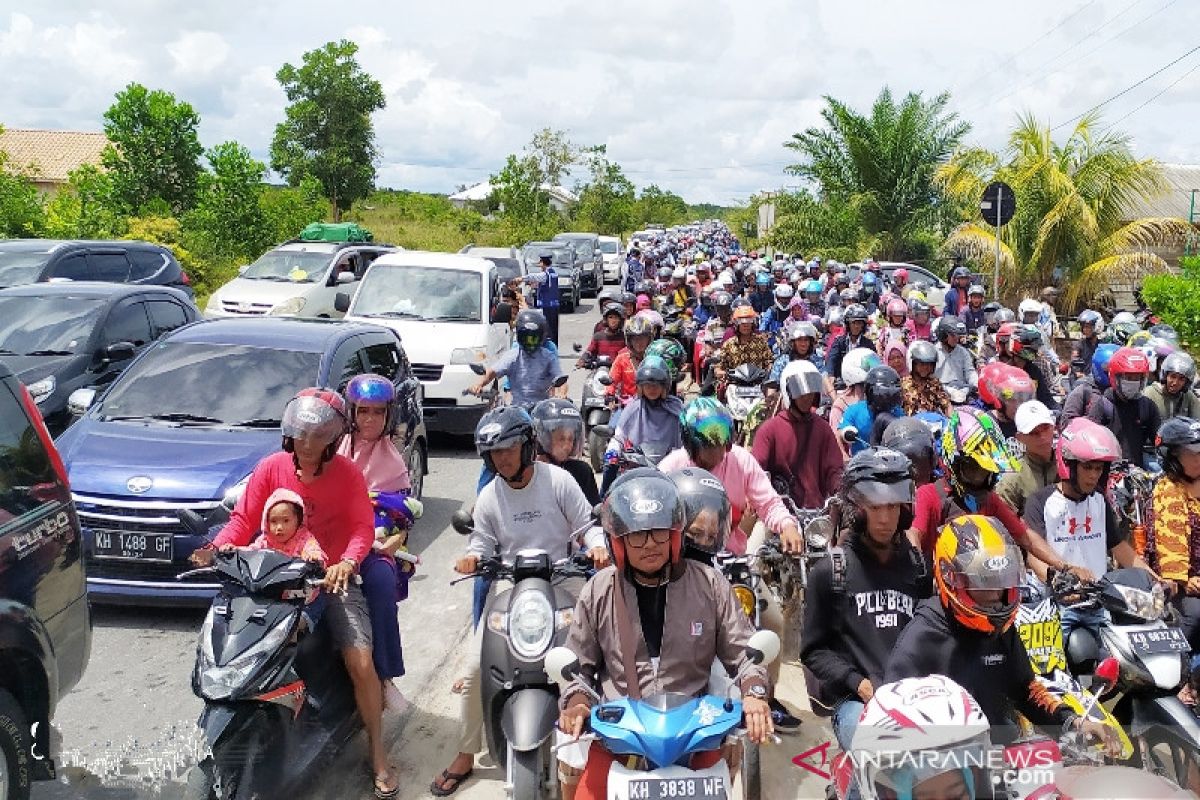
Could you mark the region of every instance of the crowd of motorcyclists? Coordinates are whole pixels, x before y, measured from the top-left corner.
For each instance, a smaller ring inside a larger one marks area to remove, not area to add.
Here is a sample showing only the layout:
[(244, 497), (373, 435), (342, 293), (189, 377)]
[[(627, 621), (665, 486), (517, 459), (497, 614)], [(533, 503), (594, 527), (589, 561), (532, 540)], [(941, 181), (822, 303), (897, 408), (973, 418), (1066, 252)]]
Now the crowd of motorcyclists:
[[(1177, 620), (1192, 652), (1200, 653), (1200, 402), (1194, 388), (1196, 366), (1170, 327), (1130, 313), (1079, 312), (1076, 337), (1058, 314), (1055, 286), (1008, 310), (964, 266), (954, 266), (945, 289), (910, 280), (906, 269), (744, 251), (724, 224), (700, 222), (632, 243), (618, 289), (601, 293), (594, 331), (575, 364), (599, 377), (600, 425), (567, 398), (552, 328), (538, 309), (521, 310), (514, 321), (515, 347), (485, 369), (474, 391), (500, 390), (473, 437), (483, 464), (467, 547), (454, 569), (474, 577), (490, 559), (511, 565), (532, 550), (564, 562), (587, 555), (595, 574), (559, 582), (577, 604), (566, 617), (550, 608), (556, 640), (579, 659), (558, 700), (554, 779), (567, 798), (605, 798), (608, 775), (626, 760), (598, 745), (569, 750), (604, 704), (618, 699), (706, 695), (714, 674), (724, 671), (739, 689), (747, 748), (800, 728), (802, 722), (775, 696), (780, 664), (757, 662), (746, 654), (755, 627), (775, 633), (802, 663), (812, 708), (831, 717), (835, 737), (854, 765), (846, 797), (987, 797), (977, 770), (888, 768), (854, 755), (881, 748), (887, 726), (906, 730), (906, 749), (934, 751), (1015, 741), (1018, 716), (1053, 735), (1078, 731), (1116, 753), (1113, 727), (1076, 712), (1038, 680), (1014, 621), (1024, 591), (1064, 576), (1093, 585), (1113, 569), (1142, 569)], [(260, 463), (215, 549), (250, 543), (271, 492), (285, 488), (301, 499), (303, 521), (327, 557), (323, 616), (347, 667), (370, 742), (370, 772), (376, 797), (396, 797), (398, 780), (382, 746), (381, 713), (403, 665), (394, 611), (404, 566), (393, 558), (404, 536), (373, 531), (370, 491), (404, 492), (403, 463), (381, 442), (398, 428), (394, 394), (359, 382), (346, 395), (307, 389), (284, 412), (284, 451)], [(500, 713), (480, 700), (481, 658), (474, 651), (454, 689), (463, 699), (458, 753), (429, 786), (435, 796), (452, 795), (471, 775), (488, 715)], [(755, 559), (769, 548), (806, 565), (801, 596), (782, 591), (760, 566), (749, 608), (733, 590), (722, 565), (730, 558)], [(1103, 657), (1106, 610), (1062, 608), (1063, 648), (1079, 650), (1084, 636)], [(513, 624), (514, 604), (495, 612), (499, 580), (476, 576), (475, 649), (486, 629)], [(936, 697), (957, 698), (948, 722), (932, 724), (926, 739), (897, 716)], [(690, 768), (738, 764), (747, 751), (719, 744)], [(1149, 475), (1140, 495), (1114, 497), (1119, 478)], [(833, 530), (827, 541), (809, 535), (807, 525), (818, 516)], [(1190, 678), (1174, 687), (1182, 704), (1196, 705)], [(582, 456), (603, 445), (599, 477)], [(1055, 341), (1071, 340), (1070, 355), (1058, 356)]]

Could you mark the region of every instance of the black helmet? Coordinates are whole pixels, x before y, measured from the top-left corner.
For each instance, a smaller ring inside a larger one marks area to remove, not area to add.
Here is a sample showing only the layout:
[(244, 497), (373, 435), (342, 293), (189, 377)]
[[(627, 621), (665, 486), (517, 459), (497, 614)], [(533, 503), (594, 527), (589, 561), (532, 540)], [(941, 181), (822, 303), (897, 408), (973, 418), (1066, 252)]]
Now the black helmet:
[(883, 365), (872, 368), (867, 374), (865, 384), (865, 397), (870, 408), (874, 410), (885, 410), (894, 407), (899, 401), (901, 393), (901, 382), (898, 373), (891, 367)]
[(967, 328), (964, 322), (958, 317), (954, 315), (947, 315), (942, 317), (938, 324), (937, 331), (937, 339), (944, 344), (948, 335), (956, 335), (960, 337), (966, 336), (967, 332)]
[(524, 409), (518, 406), (506, 406), (488, 411), (480, 420), (475, 431), (475, 446), (488, 469), (499, 474), (494, 465), (491, 454), (494, 450), (507, 448), (521, 443), (521, 467), (513, 476), (500, 476), (508, 481), (516, 480), (534, 460), (534, 435), (532, 419)]
[(1156, 452), (1160, 459), (1164, 472), (1170, 477), (1181, 480), (1189, 480), (1184, 474), (1178, 459), (1178, 448), (1200, 450), (1200, 421), (1188, 417), (1178, 416), (1167, 420), (1160, 427), (1155, 440)]
[(657, 271), (657, 277), (664, 282), (671, 279), (673, 270), (668, 266), (662, 266)]
[(949, 277), (951, 281), (964, 277), (970, 278), (972, 273), (965, 267), (960, 266), (953, 269)]
[(913, 523), (912, 504), (915, 492), (910, 459), (901, 452), (884, 447), (871, 447), (853, 456), (844, 468), (839, 498), (846, 527), (859, 536), (865, 531), (865, 516), (861, 510), (863, 506), (873, 506), (899, 503), (902, 509), (893, 541), (898, 540)]
[(631, 533), (636, 532), (667, 529), (671, 531), (671, 563), (677, 562), (682, 554), (683, 507), (674, 482), (664, 473), (652, 468), (639, 467), (622, 474), (611, 486), (601, 507), (601, 522), (614, 560), (619, 570), (623, 570), (626, 563), (624, 538)]
[(654, 295), (656, 291), (656, 287), (653, 281), (647, 280), (639, 281), (635, 286), (635, 292), (640, 295), (643, 294), (650, 296)]
[(623, 321), (626, 316), (623, 306), (617, 302), (608, 302), (603, 309), (602, 317), (606, 317), (611, 314), (615, 314)]
[(675, 483), (683, 509), (683, 530), (685, 550), (698, 552), (709, 562), (712, 555), (723, 550), (730, 531), (732, 514), (730, 501), (721, 482), (708, 471), (695, 467), (687, 467), (668, 473), (668, 477)]
[(865, 307), (860, 304), (852, 304), (844, 311), (843, 319), (846, 324), (852, 321), (858, 321), (867, 322), (868, 318), (868, 313)]
[(521, 348), (527, 352), (534, 352), (541, 347), (545, 340), (548, 332), (548, 326), (544, 316), (540, 311), (532, 310), (526, 310), (518, 313), (515, 325), (515, 337)]
[(928, 460), (931, 465), (936, 463), (936, 447), (933, 433), (928, 425), (915, 417), (901, 417), (890, 423), (884, 431), (881, 441), (883, 447), (902, 453), (915, 463), (919, 460)]
[(553, 398), (540, 401), (533, 407), (531, 414), (534, 433), (539, 452), (549, 455), (553, 454), (552, 447), (554, 432), (561, 429), (573, 433), (573, 442), (571, 451), (563, 460), (578, 458), (582, 453), (584, 438), (584, 423), (579, 411), (571, 401), (559, 398)]
[(666, 394), (670, 392), (672, 381), (672, 372), (670, 367), (664, 359), (658, 356), (646, 355), (638, 366), (635, 375), (635, 381), (638, 386), (647, 383), (652, 383), (660, 385)]

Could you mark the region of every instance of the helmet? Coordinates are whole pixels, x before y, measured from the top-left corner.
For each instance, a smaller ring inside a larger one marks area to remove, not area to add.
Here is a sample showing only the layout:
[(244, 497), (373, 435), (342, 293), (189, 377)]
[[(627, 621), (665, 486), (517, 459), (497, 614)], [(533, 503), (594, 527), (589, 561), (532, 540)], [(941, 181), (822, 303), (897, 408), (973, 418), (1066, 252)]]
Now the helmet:
[(397, 396), (395, 384), (384, 376), (372, 373), (366, 373), (353, 377), (344, 389), (344, 395), (351, 425), (356, 428), (357, 409), (359, 405), (366, 403), (386, 406), (386, 416), (384, 436), (394, 435), (398, 422)]
[(645, 316), (635, 315), (626, 321), (624, 325), (624, 337), (627, 345), (632, 350), (632, 340), (639, 337), (653, 338), (653, 333), (650, 321)]
[(1022, 319), (1028, 314), (1035, 314), (1040, 315), (1042, 310), (1042, 304), (1035, 299), (1026, 298), (1021, 301), (1018, 306), (1018, 314)]
[(488, 411), (480, 420), (475, 431), (475, 443), (477, 451), (490, 471), (500, 474), (493, 463), (492, 451), (521, 444), (520, 467), (513, 476), (500, 476), (506, 480), (516, 480), (534, 460), (534, 438), (533, 423), (529, 413), (519, 406), (506, 406)]
[(769, 287), (772, 281), (770, 275), (766, 272), (760, 271), (755, 274), (754, 282), (757, 287)]
[(1089, 309), (1085, 309), (1078, 314), (1077, 321), (1081, 327), (1089, 324), (1093, 326), (1096, 335), (1101, 335), (1104, 330), (1104, 321), (1102, 316), (1099, 312)]
[(860, 295), (859, 291), (851, 287), (847, 287), (840, 290), (839, 295), (839, 300), (844, 304), (848, 306), (857, 303)]
[(548, 455), (553, 455), (552, 443), (555, 430), (567, 430), (573, 435), (572, 451), (561, 460), (575, 459), (581, 455), (585, 436), (583, 419), (575, 405), (567, 399), (553, 398), (539, 401), (530, 412), (535, 438), (539, 451)]
[(515, 324), (515, 337), (521, 348), (527, 352), (534, 352), (543, 345), (548, 333), (548, 325), (542, 312), (534, 310), (525, 310), (518, 314)]
[(867, 374), (865, 381), (865, 396), (869, 407), (873, 410), (885, 410), (893, 408), (900, 400), (901, 391), (900, 378), (897, 372), (889, 366), (883, 365), (872, 368)]
[[(1024, 573), (1024, 563), (1021, 552), (1002, 523), (992, 517), (972, 514), (957, 517), (943, 527), (936, 538), (933, 555), (935, 584), (942, 603), (964, 627), (987, 634), (1000, 633), (1008, 629), (1016, 615), (1019, 604), (1019, 589)], [(997, 607), (983, 607), (977, 604), (968, 592), (972, 590), (1004, 590), (1004, 603)]]
[[(1127, 312), (1122, 312), (1115, 316), (1112, 323), (1113, 341), (1119, 345), (1124, 345), (1141, 329), (1138, 323), (1131, 313)], [(1128, 315), (1128, 319), (1122, 319), (1123, 314)]]
[(913, 463), (925, 460), (932, 466), (937, 452), (933, 434), (928, 425), (919, 419), (912, 417), (901, 417), (889, 424), (883, 434), (881, 441), (883, 447), (902, 453)]
[(747, 304), (739, 307), (733, 311), (732, 319), (734, 324), (738, 325), (745, 322), (749, 322), (754, 323), (757, 319), (757, 314), (751, 305)]
[(894, 270), (892, 274), (893, 280), (897, 280), (907, 281), (909, 273), (906, 268), (899, 268)]
[(960, 266), (954, 268), (951, 272), (949, 277), (950, 281), (965, 277), (970, 279), (971, 273), (966, 267)]
[(1117, 345), (1112, 343), (1105, 343), (1097, 346), (1092, 358), (1091, 366), (1093, 379), (1099, 389), (1103, 390), (1109, 387), (1108, 366), (1114, 354), (1121, 348)]
[(1181, 375), (1186, 381), (1184, 391), (1189, 390), (1194, 382), (1196, 374), (1196, 364), (1191, 355), (1183, 351), (1177, 351), (1165, 357), (1160, 364), (1159, 373), (1160, 380), (1165, 381), (1167, 373), (1173, 373)]
[(914, 318), (920, 314), (924, 314), (927, 318), (930, 314), (930, 305), (924, 300), (923, 296), (918, 297), (916, 292), (909, 294), (909, 308)]
[(789, 408), (793, 399), (809, 394), (821, 394), (823, 390), (822, 376), (817, 368), (812, 362), (805, 359), (800, 359), (790, 362), (785, 366), (780, 375), (781, 399), (782, 407)]
[(936, 364), (938, 359), (937, 349), (932, 343), (926, 340), (917, 340), (908, 348), (909, 369), (912, 370), (915, 364), (920, 363), (925, 363)]
[(1006, 321), (1001, 324), (995, 334), (995, 338), (997, 349), (1003, 352), (1015, 352), (1012, 348), (1012, 341), (1019, 331), (1020, 326), (1016, 322)]
[[(1076, 481), (1076, 468), (1079, 462), (1100, 461), (1110, 465), (1121, 457), (1122, 450), (1114, 434), (1108, 429), (1086, 417), (1078, 417), (1071, 420), (1059, 435), (1056, 449), (1058, 478), (1070, 481), (1078, 492), (1080, 487)], [(1108, 467), (1098, 484), (1098, 490), (1102, 492), (1107, 483)]]
[(623, 305), (635, 305), (638, 297), (632, 292), (625, 291), (620, 293), (619, 298), (619, 302)]
[(623, 321), (626, 315), (623, 306), (617, 302), (609, 302), (604, 307), (602, 316), (607, 317), (610, 315), (616, 315)]
[(864, 290), (871, 291), (878, 285), (878, 278), (874, 272), (867, 271), (862, 274), (861, 282)]
[[(915, 489), (912, 478), (912, 466), (908, 457), (901, 452), (883, 447), (871, 447), (854, 455), (846, 464), (842, 475), (841, 496), (853, 506), (872, 505), (881, 505), (894, 503), (909, 504), (913, 502)], [(902, 525), (900, 529), (907, 529), (908, 525)]]
[[(1120, 347), (1112, 356), (1108, 364), (1108, 372), (1109, 382), (1115, 394), (1126, 400), (1134, 400), (1141, 396), (1150, 370), (1149, 360), (1144, 353), (1134, 347)], [(1134, 377), (1118, 378), (1122, 375)]]
[(729, 409), (714, 398), (701, 396), (689, 402), (681, 414), (681, 432), (684, 445), (690, 457), (694, 460), (698, 451), (706, 446), (723, 446), (728, 450), (733, 444), (733, 418)]
[(996, 311), (995, 318), (995, 323), (999, 325), (1016, 321), (1016, 313), (1006, 307), (1001, 307)]
[(1041, 332), (1035, 325), (1018, 325), (1013, 334), (1009, 346), (1009, 352), (1031, 361), (1036, 358), (1043, 342)]
[(882, 364), (880, 357), (874, 350), (867, 348), (854, 348), (847, 353), (842, 362), (841, 369), (841, 379), (848, 387), (864, 383), (866, 380), (868, 371)]
[(639, 295), (646, 295), (653, 296), (656, 292), (656, 287), (653, 281), (648, 280), (643, 280), (635, 284), (635, 293)]
[(730, 500), (721, 482), (708, 471), (695, 467), (686, 467), (666, 474), (675, 484), (683, 509), (683, 534), (685, 547), (710, 556), (723, 551), (730, 532), (732, 513)]
[(1178, 448), (1185, 447), (1194, 452), (1200, 451), (1200, 421), (1188, 417), (1178, 416), (1167, 420), (1160, 427), (1155, 439), (1156, 452), (1167, 475), (1178, 480), (1188, 480), (1178, 459)]
[(990, 794), (990, 786), (975, 792), (975, 774), (970, 765), (986, 765), (992, 748), (989, 722), (975, 699), (957, 683), (942, 675), (904, 679), (878, 687), (864, 709), (850, 745), (850, 754), (857, 788), (864, 800), (878, 800), (882, 798), (912, 798), (919, 784), (947, 772), (960, 770), (968, 798)]
[(866, 308), (860, 304), (855, 303), (847, 308), (844, 313), (844, 320), (847, 324), (852, 321), (860, 321), (866, 323), (868, 319), (868, 314)]
[(968, 297), (973, 296), (986, 296), (985, 288), (979, 284), (972, 284), (967, 291)]
[(319, 475), (324, 464), (331, 460), (342, 437), (349, 428), (346, 405), (341, 395), (331, 390), (315, 387), (301, 389), (286, 405), (281, 421), (282, 450), (294, 454), (294, 442), (296, 438), (313, 439), (326, 445), (316, 472)]
[(952, 335), (963, 337), (967, 335), (967, 331), (966, 324), (958, 317), (954, 315), (947, 315), (940, 318), (937, 328), (937, 337), (940, 342), (945, 343), (947, 336)]
[(790, 284), (785, 283), (776, 285), (774, 291), (775, 297), (779, 300), (790, 300), (794, 295), (794, 289)]
[(657, 384), (662, 387), (665, 394), (670, 391), (673, 380), (672, 371), (665, 360), (660, 357), (646, 354), (638, 366), (635, 375), (636, 385), (641, 385), (647, 383)]
[(804, 288), (804, 293), (809, 294), (821, 294), (823, 290), (820, 280), (808, 280)]
[(819, 337), (818, 329), (811, 322), (805, 321), (796, 323), (791, 327), (788, 335), (789, 341), (795, 341), (801, 338), (809, 338), (813, 340), (814, 346)]
[(1163, 339), (1171, 343), (1177, 347), (1179, 346), (1179, 337), (1178, 333), (1171, 325), (1163, 323), (1153, 325), (1149, 328), (1149, 332), (1152, 337)]
[[(661, 282), (665, 282), (669, 280), (673, 277), (673, 271), (671, 267), (667, 266), (662, 266), (657, 271), (657, 276)], [(684, 271), (684, 278), (686, 275), (686, 271)]]
[(665, 529), (670, 531), (670, 564), (676, 564), (682, 556), (683, 507), (674, 482), (665, 474), (653, 468), (641, 467), (626, 472), (613, 482), (601, 508), (601, 521), (617, 570), (624, 570), (627, 562), (624, 538), (631, 533)]
[(686, 362), (686, 356), (683, 346), (673, 339), (665, 338), (653, 340), (644, 353), (646, 357), (657, 356), (664, 361), (671, 372), (672, 381), (680, 375)]
[(996, 403), (995, 408), (1003, 408), (1008, 402), (1013, 402), (1019, 405), (1033, 399), (1036, 394), (1036, 387), (1031, 377), (1023, 369), (1004, 364), (1007, 369), (998, 372), (991, 385), (991, 392)]
[(889, 319), (894, 316), (906, 317), (908, 310), (908, 306), (904, 299), (896, 298), (889, 301), (886, 307), (886, 315)]
[[(975, 493), (992, 490), (1001, 473), (1015, 472), (1017, 468), (1007, 451), (1003, 435), (994, 420), (986, 413), (966, 407), (958, 407), (951, 413), (942, 437), (942, 460), (945, 473), (952, 487), (959, 496), (969, 500)], [(989, 474), (986, 486), (968, 486), (961, 479), (960, 471), (969, 459)]]
[(715, 309), (728, 308), (732, 306), (733, 298), (730, 293), (723, 291), (718, 291), (713, 296), (713, 305)]
[(839, 271), (834, 274), (834, 286), (848, 286), (849, 282), (849, 275), (845, 272)]
[(639, 311), (636, 315), (644, 318), (650, 323), (652, 333), (656, 338), (666, 322), (660, 313), (650, 308), (646, 308)]

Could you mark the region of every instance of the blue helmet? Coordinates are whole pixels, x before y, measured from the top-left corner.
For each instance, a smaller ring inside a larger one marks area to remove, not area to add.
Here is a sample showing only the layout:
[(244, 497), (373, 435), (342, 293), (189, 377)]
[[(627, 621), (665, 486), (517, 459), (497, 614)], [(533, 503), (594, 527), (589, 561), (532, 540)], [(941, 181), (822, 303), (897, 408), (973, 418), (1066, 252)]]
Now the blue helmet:
[(804, 289), (804, 293), (813, 293), (820, 294), (822, 291), (822, 286), (820, 281), (814, 279), (807, 282)]
[(865, 272), (862, 276), (862, 284), (864, 288), (873, 287), (877, 284), (877, 278), (873, 272)]
[(759, 271), (755, 276), (755, 286), (770, 286), (772, 281), (769, 273)]
[(1098, 345), (1093, 356), (1091, 366), (1093, 379), (1099, 389), (1109, 389), (1108, 367), (1114, 353), (1119, 349), (1119, 345), (1112, 343)]

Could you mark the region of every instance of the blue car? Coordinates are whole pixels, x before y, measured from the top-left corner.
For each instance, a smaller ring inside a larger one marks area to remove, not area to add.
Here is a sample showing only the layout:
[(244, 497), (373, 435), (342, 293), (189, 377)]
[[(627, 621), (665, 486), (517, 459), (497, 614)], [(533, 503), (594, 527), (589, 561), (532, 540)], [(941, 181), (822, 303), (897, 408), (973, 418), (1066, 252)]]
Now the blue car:
[(399, 390), (404, 421), (395, 439), (406, 455), (417, 497), (427, 470), (427, 440), (421, 413), (421, 389), (395, 332), (370, 324), (274, 318), (205, 320), (178, 329), (145, 350), (102, 395), (91, 396), (83, 389), (71, 398), (72, 410), (87, 412), (56, 441), (68, 471), (82, 527), (88, 590), (92, 603), (207, 606), (219, 587), (204, 576), (177, 582), (176, 575), (189, 569), (187, 559), (205, 540), (182, 525), (177, 515), (184, 509), (206, 516), (239, 497), (256, 463), (281, 447), (280, 418), (287, 402), (301, 387), (318, 385), (341, 390), (353, 376), (371, 371), (392, 378)]

